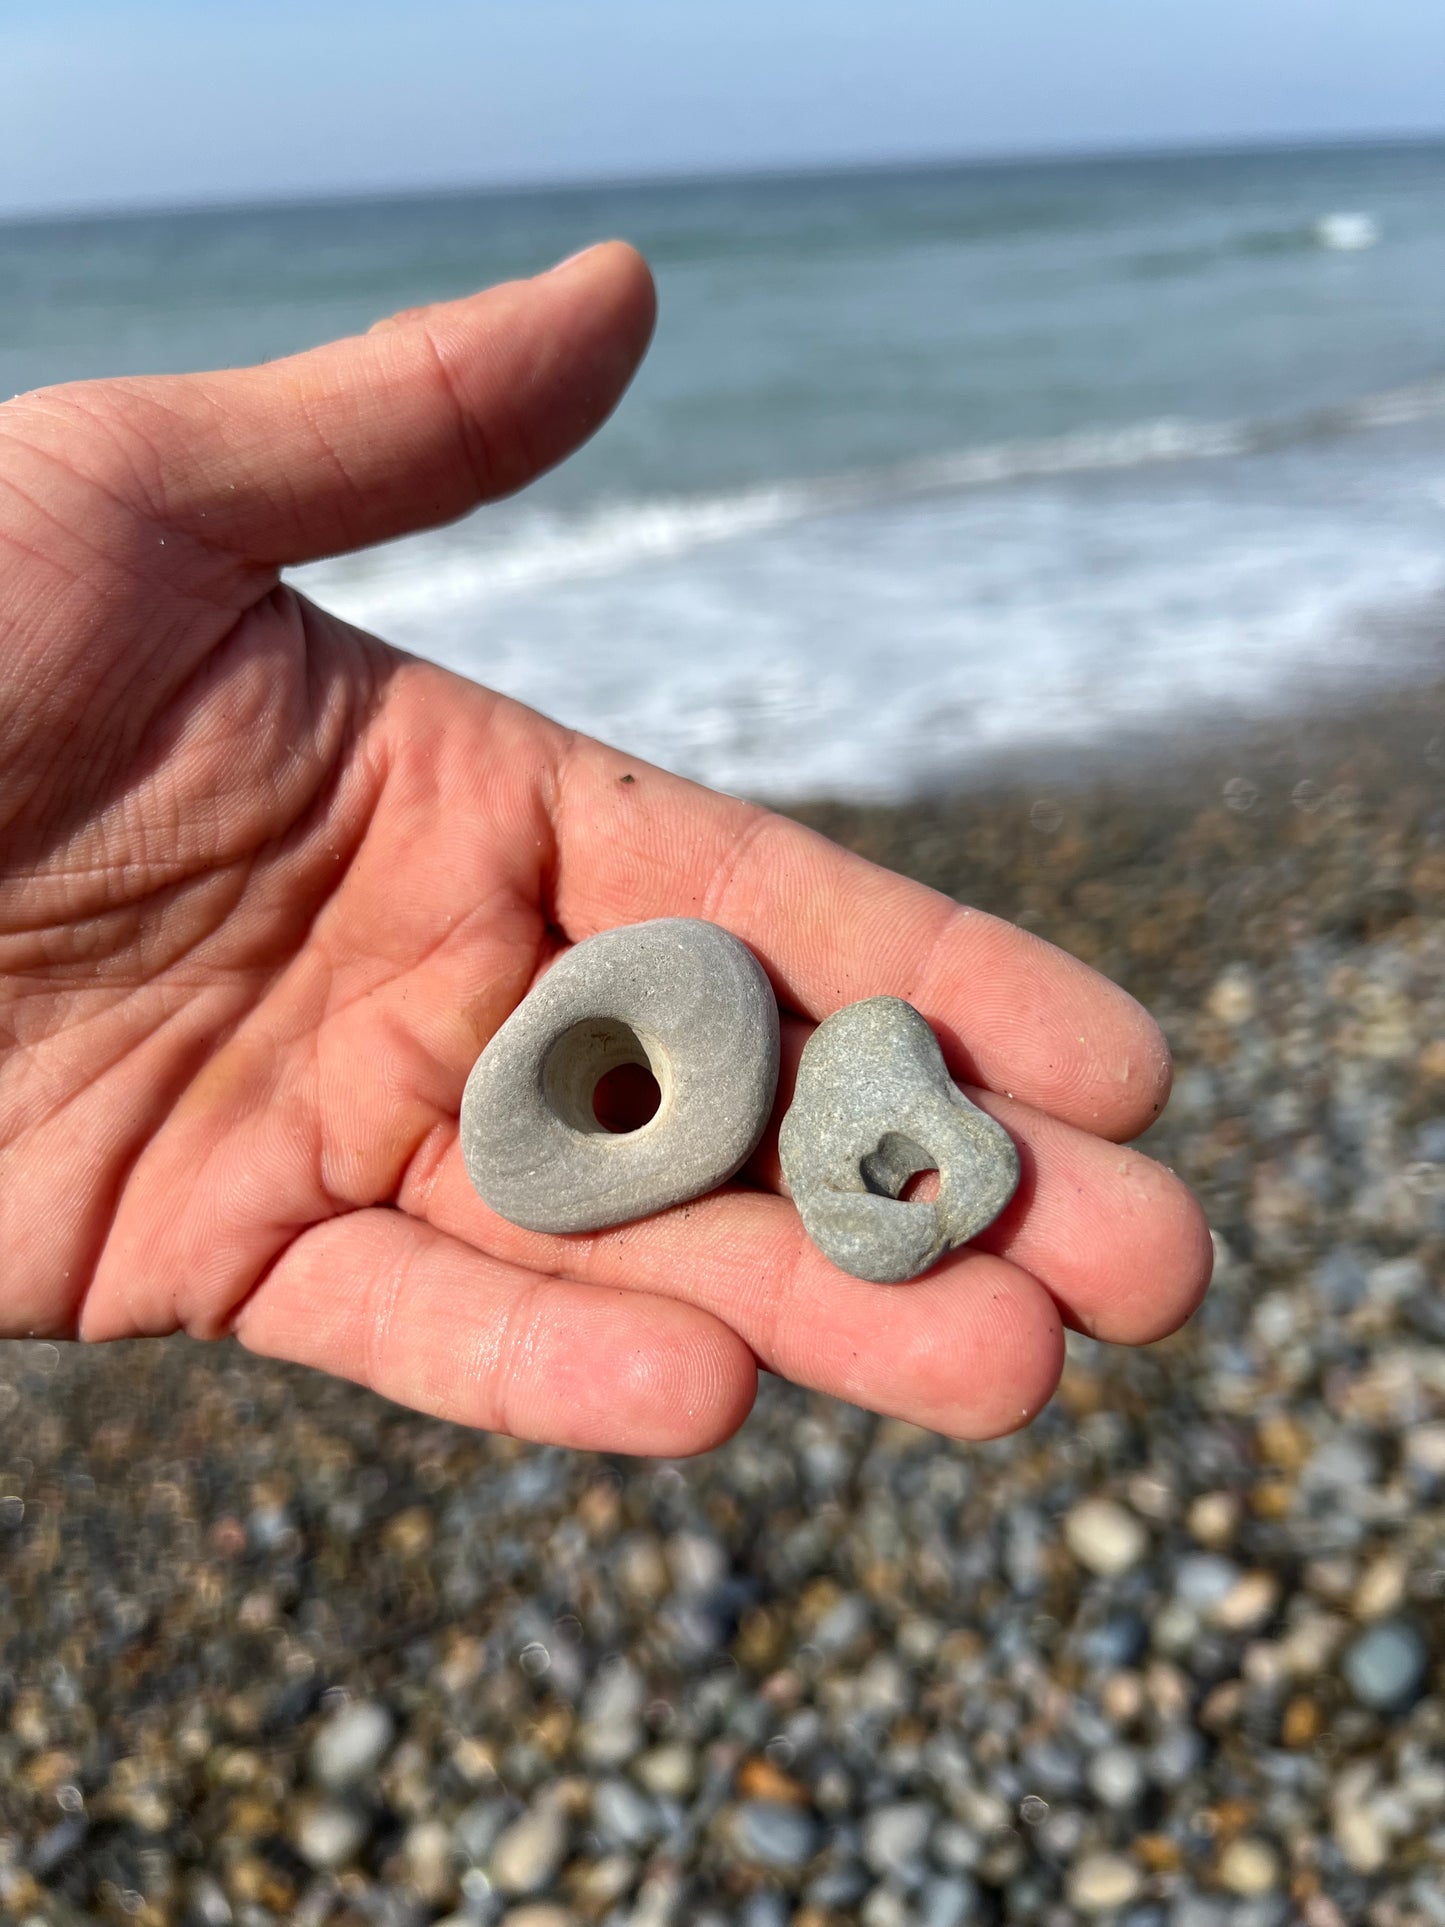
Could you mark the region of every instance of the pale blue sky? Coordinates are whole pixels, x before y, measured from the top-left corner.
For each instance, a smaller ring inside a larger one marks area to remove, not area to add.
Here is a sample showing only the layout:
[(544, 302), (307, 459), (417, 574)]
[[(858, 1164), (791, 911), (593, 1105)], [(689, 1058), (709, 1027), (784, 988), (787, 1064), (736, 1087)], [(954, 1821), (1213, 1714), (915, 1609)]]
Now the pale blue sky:
[(1222, 141), (1428, 132), (1445, 127), (1445, 0), (956, 0), (350, 0), (38, 0), (0, 6), (0, 212), (779, 166), (846, 161)]

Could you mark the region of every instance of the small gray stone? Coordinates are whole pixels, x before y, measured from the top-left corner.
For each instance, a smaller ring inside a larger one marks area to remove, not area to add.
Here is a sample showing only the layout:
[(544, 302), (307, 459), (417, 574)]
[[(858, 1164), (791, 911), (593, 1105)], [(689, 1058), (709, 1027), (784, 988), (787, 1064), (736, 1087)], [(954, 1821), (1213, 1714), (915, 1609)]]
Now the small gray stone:
[(912, 1910), (905, 1896), (887, 1882), (882, 1882), (873, 1888), (866, 1898), (859, 1914), (860, 1927), (914, 1927)]
[(310, 1763), (313, 1778), (335, 1792), (362, 1782), (376, 1770), (390, 1748), (395, 1725), (388, 1710), (377, 1702), (359, 1701), (344, 1706), (326, 1721), (317, 1734), (311, 1750)]
[[(847, 1006), (822, 1022), (802, 1050), (794, 1099), (781, 1126), (779, 1146), (785, 1178), (811, 1240), (840, 1270), (876, 1282), (900, 1282), (918, 1276), (949, 1250), (977, 1235), (1001, 1213), (1019, 1183), (1019, 1157), (1005, 1129), (968, 1100), (949, 1077), (937, 1039), (924, 1018), (901, 998), (875, 997)], [(935, 1201), (904, 1201), (898, 1196), (911, 1175), (937, 1169), (939, 1192)]]
[(1149, 1776), (1156, 1785), (1168, 1788), (1182, 1787), (1203, 1765), (1208, 1753), (1208, 1746), (1203, 1736), (1193, 1726), (1172, 1726), (1163, 1733), (1149, 1750), (1146, 1763)]
[(232, 1927), (234, 1914), (224, 1889), (212, 1876), (204, 1873), (194, 1873), (187, 1884), (184, 1918), (185, 1927)]
[(647, 1845), (657, 1837), (661, 1829), (656, 1804), (645, 1794), (625, 1780), (610, 1778), (599, 1782), (593, 1790), (592, 1815), (595, 1828), (608, 1846), (635, 1847)]
[(862, 1831), (863, 1856), (870, 1868), (880, 1875), (896, 1875), (908, 1872), (924, 1853), (937, 1816), (935, 1809), (925, 1801), (891, 1802), (874, 1808), (864, 1819)]
[(645, 1700), (645, 1684), (635, 1669), (626, 1660), (618, 1660), (602, 1667), (584, 1699), (578, 1740), (581, 1753), (589, 1764), (600, 1767), (615, 1767), (629, 1760), (642, 1750), (644, 1737), (641, 1716)]
[(1343, 1662), (1345, 1676), (1357, 1699), (1373, 1710), (1385, 1713), (1407, 1710), (1421, 1694), (1429, 1672), (1429, 1652), (1419, 1630), (1406, 1619), (1385, 1620), (1365, 1631), (1349, 1648)]
[(783, 1869), (800, 1867), (813, 1857), (820, 1841), (817, 1822), (806, 1812), (778, 1802), (755, 1800), (742, 1803), (735, 1812), (735, 1836), (739, 1850), (747, 1859), (761, 1865)]
[(1087, 1771), (1088, 1787), (1104, 1805), (1117, 1810), (1129, 1808), (1141, 1799), (1146, 1789), (1146, 1779), (1143, 1763), (1134, 1748), (1118, 1744), (1103, 1747), (1091, 1758)]
[[(677, 917), (604, 931), (564, 953), (494, 1035), (468, 1078), (461, 1109), (461, 1146), (471, 1182), (491, 1209), (524, 1229), (581, 1233), (638, 1218), (706, 1193), (733, 1175), (756, 1147), (771, 1112), (778, 1070), (780, 1022), (768, 977), (746, 946), (718, 925)], [(636, 1129), (612, 1131), (593, 1108), (603, 1079), (626, 1065), (650, 1070), (661, 1096), (654, 1115)]]
[(964, 1927), (980, 1915), (982, 1904), (979, 1888), (971, 1878), (964, 1874), (956, 1874), (930, 1880), (919, 1895), (916, 1912), (919, 1927)]
[(805, 1897), (807, 1904), (816, 1909), (838, 1912), (856, 1907), (871, 1886), (871, 1877), (857, 1861), (851, 1859), (824, 1869), (809, 1882)]
[(739, 1915), (739, 1927), (788, 1927), (794, 1910), (782, 1894), (772, 1890), (761, 1889), (751, 1895), (743, 1905)]

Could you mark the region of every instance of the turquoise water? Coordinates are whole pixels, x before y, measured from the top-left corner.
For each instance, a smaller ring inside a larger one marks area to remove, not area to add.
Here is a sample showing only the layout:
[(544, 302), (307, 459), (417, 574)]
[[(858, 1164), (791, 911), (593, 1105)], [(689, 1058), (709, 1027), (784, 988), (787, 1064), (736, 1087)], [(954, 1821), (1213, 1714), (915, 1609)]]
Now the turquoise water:
[(525, 496), (443, 532), (301, 572), (317, 599), (397, 640), (668, 764), (738, 790), (884, 792), (958, 778), (996, 754), (1106, 748), (1135, 732), (1188, 729), (1227, 709), (1256, 715), (1438, 669), (1445, 562), (1445, 145), (1090, 161), (261, 208), (0, 226), (0, 391), (78, 376), (211, 365), (281, 354), (411, 305), (537, 268), (606, 233), (626, 234), (646, 250), (658, 276), (662, 317), (653, 355), (617, 418), (578, 460)]

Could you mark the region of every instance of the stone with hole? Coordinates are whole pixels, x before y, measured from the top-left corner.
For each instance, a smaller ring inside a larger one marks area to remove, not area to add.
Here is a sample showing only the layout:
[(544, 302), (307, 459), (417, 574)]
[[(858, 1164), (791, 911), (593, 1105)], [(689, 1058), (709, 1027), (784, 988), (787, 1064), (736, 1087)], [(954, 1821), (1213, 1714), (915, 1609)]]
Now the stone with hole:
[(468, 1079), (461, 1110), (461, 1148), (472, 1183), (489, 1207), (520, 1227), (545, 1232), (585, 1232), (632, 1220), (703, 1194), (733, 1175), (755, 1148), (771, 1112), (778, 1071), (779, 1019), (771, 984), (750, 950), (727, 930), (699, 919), (659, 919), (602, 932), (564, 952), (487, 1045)]
[[(1017, 1151), (1004, 1128), (977, 1107), (951, 1082), (933, 1029), (909, 1003), (887, 996), (864, 1000), (837, 1011), (816, 1029), (802, 1052), (794, 1098), (781, 1127), (779, 1148), (786, 1181), (810, 1239), (839, 1269), (869, 1281), (895, 1284), (920, 1275), (946, 1252), (982, 1232), (1010, 1201), (1018, 1183)], [(935, 1169), (939, 1175), (936, 1199), (903, 1199), (900, 1194), (912, 1176)]]

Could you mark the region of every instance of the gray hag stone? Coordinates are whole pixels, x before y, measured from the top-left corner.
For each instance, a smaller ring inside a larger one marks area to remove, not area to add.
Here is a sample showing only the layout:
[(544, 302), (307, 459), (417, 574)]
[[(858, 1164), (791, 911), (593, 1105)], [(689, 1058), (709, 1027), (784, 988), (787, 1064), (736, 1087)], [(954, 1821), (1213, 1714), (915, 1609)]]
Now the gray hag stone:
[[(771, 1112), (778, 1070), (779, 1030), (776, 1002), (765, 974), (745, 944), (715, 924), (678, 917), (605, 931), (565, 951), (488, 1044), (468, 1079), (461, 1110), (461, 1146), (471, 1181), (488, 1206), (518, 1226), (545, 1232), (584, 1232), (641, 1217), (708, 1192), (734, 1174), (755, 1148)], [(649, 1070), (660, 1092), (656, 1113), (638, 1128), (615, 1132), (600, 1121), (594, 1104), (604, 1079), (626, 1065)]]
[[(915, 1008), (895, 997), (876, 997), (847, 1006), (822, 1022), (802, 1053), (794, 1099), (780, 1130), (783, 1172), (810, 1239), (842, 1271), (876, 1282), (900, 1282), (914, 1277), (991, 1224), (1012, 1197), (1020, 1175), (1017, 1152), (1005, 1129), (966, 1099), (950, 1079), (934, 1032)], [(936, 1168), (940, 1189), (935, 1201), (902, 1201), (898, 1195), (911, 1175)]]

